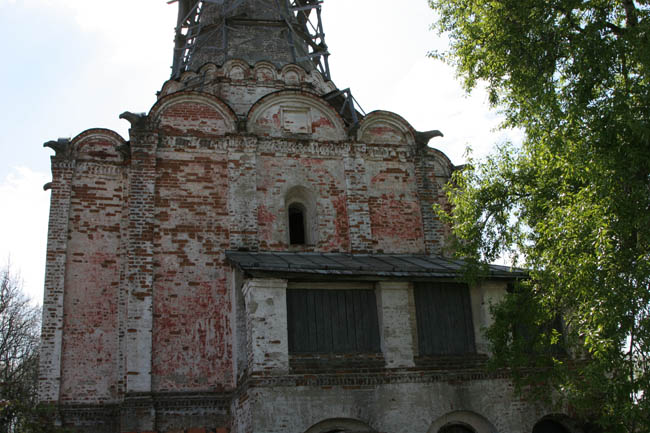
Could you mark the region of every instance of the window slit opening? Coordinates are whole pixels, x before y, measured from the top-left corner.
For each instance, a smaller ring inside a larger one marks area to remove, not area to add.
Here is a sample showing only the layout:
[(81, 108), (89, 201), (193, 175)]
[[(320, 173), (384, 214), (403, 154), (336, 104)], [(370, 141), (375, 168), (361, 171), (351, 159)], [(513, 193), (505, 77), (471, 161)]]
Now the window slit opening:
[(302, 245), (306, 244), (305, 229), (305, 211), (302, 205), (295, 203), (290, 205), (288, 210), (289, 222), (289, 229), (290, 245)]

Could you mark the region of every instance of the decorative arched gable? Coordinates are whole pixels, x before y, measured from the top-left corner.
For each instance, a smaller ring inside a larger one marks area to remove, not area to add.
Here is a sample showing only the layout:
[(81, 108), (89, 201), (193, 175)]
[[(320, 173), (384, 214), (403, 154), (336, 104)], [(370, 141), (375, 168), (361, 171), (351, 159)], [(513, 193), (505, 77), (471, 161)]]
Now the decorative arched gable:
[(270, 62), (266, 61), (261, 61), (256, 63), (254, 67), (253, 72), (255, 79), (259, 82), (263, 82), (276, 81), (278, 78), (276, 67)]
[(251, 69), (250, 65), (246, 62), (242, 60), (238, 59), (231, 59), (224, 64), (223, 69), (225, 76), (235, 81), (248, 79), (251, 73)]
[(233, 110), (225, 103), (218, 98), (209, 94), (194, 92), (178, 92), (162, 98), (153, 106), (149, 114), (149, 119), (165, 134), (171, 136), (184, 136), (188, 135), (199, 136), (221, 136), (236, 131), (237, 117)]
[(321, 141), (340, 141), (346, 139), (345, 124), (337, 112), (326, 102), (318, 96), (303, 91), (291, 90), (286, 90), (267, 95), (255, 103), (251, 108), (248, 114), (247, 128), (248, 132), (261, 136), (274, 137), (301, 136)]
[(427, 159), (434, 161), (434, 172), (436, 175), (450, 177), (453, 172), (457, 167), (453, 164), (446, 154), (437, 149), (428, 147), (425, 150)]
[(164, 83), (159, 95), (159, 97), (163, 97), (182, 90), (184, 88), (184, 84), (176, 80), (170, 79)]
[(212, 63), (205, 63), (199, 70), (199, 74), (205, 77), (206, 81), (210, 81), (215, 79), (220, 75), (221, 70), (216, 64)]
[(280, 72), (280, 76), (287, 86), (292, 86), (299, 87), (302, 82), (304, 82), (306, 75), (306, 71), (301, 67), (297, 65), (293, 64), (288, 64), (283, 67)]
[(181, 74), (181, 75), (179, 79), (180, 82), (184, 83), (188, 83), (194, 81), (197, 77), (201, 76), (195, 71), (186, 71)]
[(95, 128), (84, 131), (71, 140), (70, 144), (73, 154), (79, 159), (85, 159), (100, 160), (110, 162), (121, 162), (123, 158), (119, 150), (120, 147), (125, 145), (126, 141), (117, 133), (111, 130), (100, 128)]
[(391, 144), (403, 144), (414, 145), (415, 141), (415, 131), (411, 125), (404, 119), (400, 116), (394, 113), (386, 111), (373, 111), (364, 117), (360, 123), (357, 133), (357, 139), (361, 142), (368, 143)]

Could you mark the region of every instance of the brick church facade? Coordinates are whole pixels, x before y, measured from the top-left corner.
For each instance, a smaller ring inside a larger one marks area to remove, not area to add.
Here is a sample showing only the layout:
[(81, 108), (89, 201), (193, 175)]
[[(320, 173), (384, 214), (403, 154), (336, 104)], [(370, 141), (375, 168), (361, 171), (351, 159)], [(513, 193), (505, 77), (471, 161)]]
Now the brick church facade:
[[(436, 132), (420, 133), (396, 113), (377, 111), (363, 115), (312, 62), (296, 57), (296, 46), (308, 54), (309, 46), (288, 38), (286, 26), (304, 26), (298, 15), (282, 13), (276, 1), (228, 1), (180, 2), (179, 15), (196, 14), (195, 3), (204, 8), (201, 20), (213, 19), (201, 32), (209, 43), (189, 49), (186, 40), (177, 41), (176, 74), (164, 84), (148, 114), (122, 113), (131, 126), (128, 139), (106, 129), (89, 129), (72, 139), (45, 143), (56, 151), (51, 159), (52, 175), (40, 375), (40, 401), (56, 404), (61, 424), (86, 432), (188, 432), (277, 433), (376, 432), (463, 433), (568, 432), (574, 429), (532, 403), (516, 398), (508, 376), (485, 371), (489, 348), (480, 330), (490, 324), (489, 305), (504, 295), (508, 283), (520, 276), (496, 265), (483, 283), (471, 287), (462, 283), (462, 262), (445, 257), (444, 243), (449, 231), (432, 210), (434, 204), (446, 205), (443, 189), (455, 167), (444, 154), (427, 145)], [(222, 17), (230, 34), (211, 30)], [(291, 3), (314, 11), (315, 1)], [(204, 47), (221, 43), (220, 53)]]

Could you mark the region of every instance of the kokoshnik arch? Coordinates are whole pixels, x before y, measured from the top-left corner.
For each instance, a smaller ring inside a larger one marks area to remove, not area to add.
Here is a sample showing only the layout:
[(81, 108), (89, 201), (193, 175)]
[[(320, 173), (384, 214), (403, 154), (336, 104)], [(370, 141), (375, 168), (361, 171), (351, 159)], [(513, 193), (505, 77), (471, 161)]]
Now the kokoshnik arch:
[(149, 113), (120, 115), (131, 124), (128, 139), (106, 129), (88, 129), (75, 137), (46, 143), (53, 151), (51, 193), (39, 391), (40, 401), (56, 404), (60, 423), (83, 432), (313, 432), (574, 432), (562, 418), (515, 397), (508, 377), (485, 371), (488, 348), (480, 329), (490, 324), (489, 304), (504, 294), (508, 283), (522, 275), (494, 265), (487, 280), (471, 287), (461, 283), (462, 262), (444, 256), (449, 229), (433, 213), (432, 204), (447, 206), (442, 188), (455, 168), (445, 155), (427, 144), (439, 131), (418, 132), (401, 116), (387, 111), (362, 112), (348, 89), (339, 90), (331, 80), (319, 0), (180, 0), (171, 79), (164, 83)]

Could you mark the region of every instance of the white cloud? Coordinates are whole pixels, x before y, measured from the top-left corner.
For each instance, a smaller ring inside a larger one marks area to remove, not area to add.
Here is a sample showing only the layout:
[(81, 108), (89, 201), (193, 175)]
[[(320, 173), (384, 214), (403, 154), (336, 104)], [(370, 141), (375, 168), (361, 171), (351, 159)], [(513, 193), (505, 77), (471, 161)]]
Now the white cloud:
[(43, 185), (49, 181), (50, 176), (46, 173), (37, 172), (25, 167), (19, 167), (12, 170), (8, 176), (0, 182), (0, 200), (3, 210), (0, 214), (0, 263), (4, 265), (8, 257), (14, 269), (19, 272), (24, 282), (24, 287), (29, 297), (38, 303), (42, 303), (44, 279), (48, 211), (50, 194), (43, 191)]

